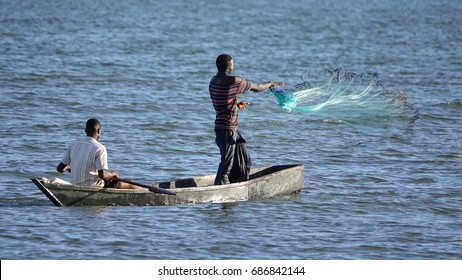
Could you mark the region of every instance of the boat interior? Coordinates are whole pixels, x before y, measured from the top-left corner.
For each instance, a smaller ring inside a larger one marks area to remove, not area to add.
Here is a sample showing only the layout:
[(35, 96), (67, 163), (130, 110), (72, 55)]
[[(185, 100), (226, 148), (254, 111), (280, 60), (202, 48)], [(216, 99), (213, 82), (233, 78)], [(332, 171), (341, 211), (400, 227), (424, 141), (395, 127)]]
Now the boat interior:
[[(214, 185), (215, 175), (209, 175), (207, 176), (203, 176), (192, 178), (182, 179), (173, 181), (169, 181), (158, 183), (158, 186), (165, 189), (185, 188), (209, 186)], [(274, 165), (276, 166), (271, 166), (255, 168), (251, 169), (251, 173), (248, 180), (251, 180), (285, 169), (293, 167), (298, 165)]]

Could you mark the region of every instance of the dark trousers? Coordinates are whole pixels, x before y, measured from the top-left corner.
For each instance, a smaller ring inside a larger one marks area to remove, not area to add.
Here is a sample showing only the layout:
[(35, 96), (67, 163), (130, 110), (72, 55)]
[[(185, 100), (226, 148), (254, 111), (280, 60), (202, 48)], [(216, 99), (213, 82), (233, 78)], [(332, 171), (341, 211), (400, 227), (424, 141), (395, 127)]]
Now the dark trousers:
[(249, 179), (249, 176), (251, 164), (251, 159), (245, 144), (246, 142), (239, 132), (240, 131), (223, 130), (215, 130), (216, 134), (216, 143), (220, 150), (221, 157), (221, 161), (219, 165), (214, 185), (220, 185), (244, 181)]

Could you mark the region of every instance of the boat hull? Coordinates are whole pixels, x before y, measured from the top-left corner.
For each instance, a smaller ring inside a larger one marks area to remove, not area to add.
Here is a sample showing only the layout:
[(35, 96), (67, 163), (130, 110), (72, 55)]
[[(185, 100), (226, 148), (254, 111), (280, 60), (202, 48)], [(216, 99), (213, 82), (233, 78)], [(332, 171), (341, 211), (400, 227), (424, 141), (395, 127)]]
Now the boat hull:
[(56, 206), (110, 206), (114, 205), (125, 206), (164, 205), (171, 205), (205, 203), (222, 203), (261, 199), (298, 193), (302, 189), (304, 180), (304, 165), (278, 165), (273, 166), (252, 169), (249, 181), (224, 185), (213, 185), (214, 175), (205, 176), (168, 182), (163, 182), (151, 185), (170, 190), (174, 195), (152, 192), (147, 189), (137, 190), (131, 190), (108, 188), (75, 186), (54, 184), (48, 183), (44, 180), (31, 179), (39, 187)]

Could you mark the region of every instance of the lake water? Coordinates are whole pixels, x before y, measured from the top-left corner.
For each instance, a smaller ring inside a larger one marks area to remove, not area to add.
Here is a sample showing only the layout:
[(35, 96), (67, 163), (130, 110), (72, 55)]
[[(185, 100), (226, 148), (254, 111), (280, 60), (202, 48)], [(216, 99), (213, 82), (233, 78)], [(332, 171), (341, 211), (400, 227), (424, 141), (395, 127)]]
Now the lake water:
[[(462, 259), (462, 1), (403, 1), (219, 1), (111, 1), (107, 0), (63, 1), (1, 1), (0, 6), (0, 233), (0, 259), (369, 259)], [(235, 73), (253, 82), (272, 80), (284, 81), (288, 89), (301, 81), (300, 75), (309, 70), (343, 66), (354, 71), (377, 70), (389, 89), (404, 91), (420, 113), (419, 119), (412, 123), (401, 117), (362, 118), (360, 113), (341, 119), (284, 112), (264, 93), (249, 94), (242, 98), (253, 103), (247, 110), (240, 112), (240, 129), (247, 142), (255, 166), (277, 164), (302, 163), (305, 167), (305, 183), (302, 192), (296, 196), (238, 203), (150, 207), (55, 207), (29, 180), (34, 177), (58, 177), (69, 180), (69, 175), (54, 172), (69, 143), (83, 136), (85, 121), (93, 116), (101, 120), (103, 127), (102, 143), (108, 148), (109, 166), (122, 176), (146, 183), (215, 173), (219, 159), (213, 128), (214, 114), (208, 91), (208, 81), (216, 71), (214, 62), (217, 55), (226, 52), (234, 57)]]

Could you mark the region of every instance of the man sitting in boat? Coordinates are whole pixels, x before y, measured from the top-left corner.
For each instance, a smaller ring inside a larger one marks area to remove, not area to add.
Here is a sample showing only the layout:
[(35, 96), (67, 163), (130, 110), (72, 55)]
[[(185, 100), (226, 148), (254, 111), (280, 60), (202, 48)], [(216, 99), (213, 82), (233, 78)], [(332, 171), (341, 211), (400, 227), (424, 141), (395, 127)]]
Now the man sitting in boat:
[(124, 182), (118, 181), (119, 177), (115, 171), (108, 171), (107, 152), (105, 146), (98, 142), (101, 135), (101, 123), (96, 119), (92, 118), (92, 119), (87, 120), (85, 130), (87, 137), (70, 144), (64, 157), (57, 167), (57, 171), (62, 173), (66, 171), (71, 172), (71, 182), (73, 185), (84, 186), (96, 186), (117, 188), (124, 189), (143, 189), (143, 188)]

